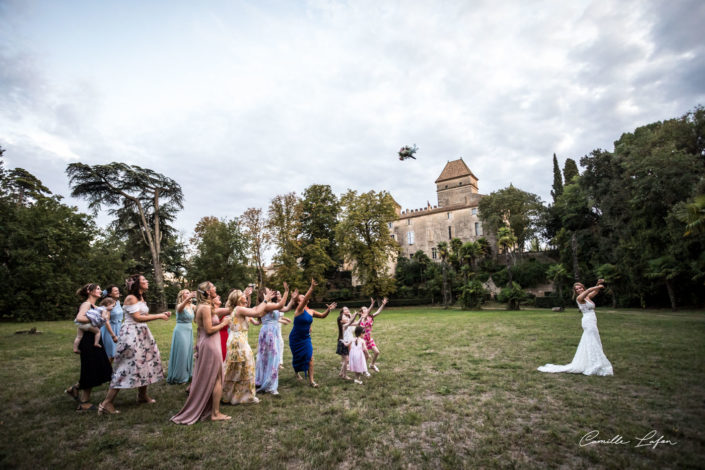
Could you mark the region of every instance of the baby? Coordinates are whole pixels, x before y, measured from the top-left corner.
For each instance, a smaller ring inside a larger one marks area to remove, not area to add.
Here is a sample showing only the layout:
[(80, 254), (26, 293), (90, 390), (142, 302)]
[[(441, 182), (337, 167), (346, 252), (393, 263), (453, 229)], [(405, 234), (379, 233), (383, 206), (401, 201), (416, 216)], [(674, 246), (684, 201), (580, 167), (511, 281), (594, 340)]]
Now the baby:
[(112, 297), (107, 297), (101, 301), (100, 306), (89, 309), (86, 313), (90, 323), (82, 323), (75, 321), (77, 328), (77, 334), (73, 344), (73, 352), (79, 354), (80, 352), (79, 347), (84, 331), (89, 331), (94, 333), (95, 337), (94, 346), (103, 348), (100, 344), (101, 335), (100, 328), (105, 325), (114, 342), (117, 342), (117, 338), (112, 329), (110, 323), (110, 312), (117, 303)]

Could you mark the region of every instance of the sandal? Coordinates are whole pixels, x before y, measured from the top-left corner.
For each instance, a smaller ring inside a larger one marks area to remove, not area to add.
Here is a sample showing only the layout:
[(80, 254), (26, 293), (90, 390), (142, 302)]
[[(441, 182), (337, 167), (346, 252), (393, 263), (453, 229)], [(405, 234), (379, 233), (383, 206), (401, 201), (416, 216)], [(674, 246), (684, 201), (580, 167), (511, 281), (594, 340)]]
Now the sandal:
[(138, 397), (137, 399), (137, 403), (140, 404), (152, 404), (156, 403), (156, 400), (154, 398), (148, 397)]
[(108, 414), (118, 414), (121, 412), (120, 411), (113, 408), (112, 410), (109, 409), (102, 404), (104, 403), (100, 403), (98, 409), (98, 413), (99, 415)]
[(71, 396), (74, 400), (78, 402), (79, 400), (79, 389), (74, 385), (73, 385), (64, 391), (67, 395)]
[[(77, 408), (76, 409), (77, 412), (94, 411), (99, 409), (93, 404), (88, 402), (79, 402), (79, 404)], [(82, 406), (86, 404), (90, 404), (90, 406), (86, 408)]]
[(309, 385), (313, 388), (319, 388), (319, 385), (315, 382), (310, 382)]

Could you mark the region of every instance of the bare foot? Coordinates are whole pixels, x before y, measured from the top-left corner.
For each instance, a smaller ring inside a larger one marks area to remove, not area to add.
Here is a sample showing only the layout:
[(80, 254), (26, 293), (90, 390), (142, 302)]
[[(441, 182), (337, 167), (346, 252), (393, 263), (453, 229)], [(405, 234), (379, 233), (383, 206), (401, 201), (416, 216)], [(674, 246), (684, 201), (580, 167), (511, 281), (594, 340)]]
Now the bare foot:
[(150, 397), (145, 395), (146, 396), (138, 396), (137, 401), (138, 404), (142, 404), (144, 403), (151, 404), (156, 403), (156, 400)]
[(231, 418), (232, 417), (221, 413), (216, 414), (218, 415), (212, 415), (211, 418), (212, 421), (221, 421), (230, 420)]
[(297, 380), (302, 381), (303, 381), (303, 377), (299, 374), (301, 373), (296, 373), (295, 376)]
[(353, 379), (349, 376), (345, 375), (346, 376), (341, 376), (342, 379), (347, 380), (351, 380)]

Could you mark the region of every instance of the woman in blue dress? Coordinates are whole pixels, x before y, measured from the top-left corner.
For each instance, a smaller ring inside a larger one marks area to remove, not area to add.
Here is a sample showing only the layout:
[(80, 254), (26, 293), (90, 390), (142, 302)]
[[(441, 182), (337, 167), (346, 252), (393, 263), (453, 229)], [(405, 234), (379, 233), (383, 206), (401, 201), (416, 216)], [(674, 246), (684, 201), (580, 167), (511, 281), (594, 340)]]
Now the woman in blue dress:
[(177, 294), (176, 323), (173, 333), (168, 368), (167, 383), (172, 384), (179, 384), (188, 382), (191, 379), (193, 371), (193, 333), (192, 324), (194, 317), (194, 312), (191, 299), (195, 298), (196, 293), (184, 288)]
[[(117, 337), (120, 337), (120, 331), (123, 321), (123, 309), (120, 302), (120, 290), (118, 286), (114, 285), (109, 285), (103, 293), (104, 297), (111, 297), (117, 302), (110, 313), (110, 326)], [(106, 327), (104, 325), (101, 329), (101, 334), (103, 346), (108, 357), (111, 363), (116, 355), (116, 345)]]
[(313, 349), (310, 334), (313, 318), (325, 318), (337, 304), (335, 303), (328, 305), (326, 310), (322, 313), (307, 308), (308, 302), (317, 283), (313, 278), (311, 284), (305, 295), (299, 295), (297, 298), (297, 307), (295, 313), (292, 329), (289, 336), (289, 343), (292, 354), (292, 363), (297, 379), (304, 380), (299, 373), (303, 372), (308, 375), (309, 383), (311, 387), (317, 388), (318, 386), (314, 379), (314, 372)]
[[(261, 327), (258, 339), (258, 346), (256, 362), (255, 384), (259, 393), (269, 393), (274, 395), (278, 395), (278, 378), (280, 361), (281, 345), (279, 341), (281, 323), (289, 324), (292, 321), (287, 318), (283, 317), (283, 313), (290, 311), (299, 291), (294, 290), (291, 301), (284, 307), (280, 310), (274, 310), (268, 313), (261, 318)], [(281, 300), (281, 294), (278, 290), (271, 301), (278, 302)]]

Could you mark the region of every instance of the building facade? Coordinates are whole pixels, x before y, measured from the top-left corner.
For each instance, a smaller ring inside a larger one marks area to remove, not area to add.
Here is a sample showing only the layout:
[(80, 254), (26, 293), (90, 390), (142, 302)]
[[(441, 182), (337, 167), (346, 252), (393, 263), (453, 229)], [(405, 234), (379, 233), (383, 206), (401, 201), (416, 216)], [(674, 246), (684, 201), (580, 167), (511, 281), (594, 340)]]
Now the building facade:
[(441, 260), (436, 247), (442, 241), (450, 242), (455, 237), (464, 242), (475, 241), (483, 236), (484, 232), (478, 211), (479, 200), (484, 196), (478, 193), (478, 180), (462, 159), (448, 162), (435, 182), (437, 194), (437, 205), (432, 206), (428, 203), (426, 208), (401, 210), (401, 206), (397, 206), (398, 219), (390, 223), (391, 236), (401, 245), (401, 255), (410, 258), (420, 249), (433, 260)]

